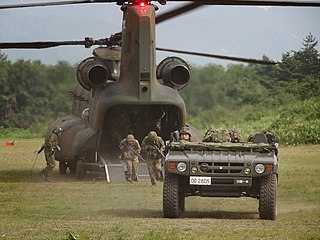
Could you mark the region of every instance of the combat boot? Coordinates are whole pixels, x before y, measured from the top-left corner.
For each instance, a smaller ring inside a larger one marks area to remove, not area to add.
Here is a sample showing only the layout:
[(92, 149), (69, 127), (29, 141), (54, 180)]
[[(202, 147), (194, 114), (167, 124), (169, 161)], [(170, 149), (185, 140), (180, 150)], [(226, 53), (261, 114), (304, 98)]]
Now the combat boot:
[(131, 183), (132, 183), (132, 177), (130, 176), (128, 176), (127, 181)]
[(156, 187), (156, 181), (155, 180), (151, 180), (152, 187)]
[(47, 177), (43, 171), (42, 170), (39, 174), (41, 178), (47, 182), (51, 181), (47, 178)]

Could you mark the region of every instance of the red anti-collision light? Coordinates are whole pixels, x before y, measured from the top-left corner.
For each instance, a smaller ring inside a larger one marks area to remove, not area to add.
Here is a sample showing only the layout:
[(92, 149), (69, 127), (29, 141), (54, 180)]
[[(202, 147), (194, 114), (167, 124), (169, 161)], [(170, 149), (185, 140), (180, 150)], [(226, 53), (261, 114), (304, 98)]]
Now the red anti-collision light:
[(272, 171), (273, 169), (273, 165), (271, 164), (266, 164), (265, 166), (267, 171)]
[(168, 165), (169, 169), (175, 169), (176, 167), (176, 162), (169, 162), (169, 167)]
[(139, 5), (140, 7), (144, 7), (148, 4), (148, 0), (137, 0), (133, 3), (136, 5)]

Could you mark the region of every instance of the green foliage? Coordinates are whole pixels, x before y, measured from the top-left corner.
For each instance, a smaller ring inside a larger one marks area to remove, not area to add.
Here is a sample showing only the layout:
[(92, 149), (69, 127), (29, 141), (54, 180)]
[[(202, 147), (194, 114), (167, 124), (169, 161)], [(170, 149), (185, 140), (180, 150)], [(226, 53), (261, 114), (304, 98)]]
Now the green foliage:
[(264, 130), (270, 130), (270, 126), (277, 115), (278, 110), (276, 110), (249, 105), (245, 105), (234, 109), (229, 109), (221, 107), (212, 108), (211, 110), (204, 111), (200, 113), (197, 117), (189, 116), (188, 121), (193, 125), (200, 128), (203, 134), (207, 129), (211, 128), (230, 129), (236, 129), (241, 132), (243, 142), (247, 140), (248, 136)]
[(0, 126), (5, 127), (14, 127), (26, 129), (36, 124), (53, 121), (56, 118), (71, 111), (71, 102), (63, 93), (63, 91), (74, 89), (76, 83), (75, 74), (75, 68), (66, 62), (59, 62), (53, 66), (43, 64), (39, 61), (32, 61), (19, 60), (13, 63), (7, 60), (6, 56), (0, 53), (0, 82), (1, 86), (0, 91)]
[(302, 144), (316, 144), (320, 143), (320, 97), (316, 97), (302, 102), (298, 102), (292, 105), (289, 105), (283, 108), (278, 118), (273, 121), (270, 127), (277, 137), (278, 141), (282, 143), (287, 145)]
[[(192, 80), (187, 89), (183, 91), (183, 96), (190, 114), (187, 121), (204, 131), (210, 127), (231, 129), (232, 128), (241, 129), (244, 136), (268, 129), (275, 132), (278, 142), (285, 144), (298, 144), (307, 143), (312, 144), (319, 143), (319, 106), (317, 102), (320, 91), (320, 56), (316, 48), (317, 42), (310, 33), (304, 40), (302, 49), (283, 54), (282, 63), (275, 66), (265, 65), (229, 65), (225, 70), (222, 66), (210, 65), (193, 69)], [(271, 60), (264, 55), (263, 60)]]
[(0, 135), (2, 138), (9, 139), (22, 139), (20, 138), (30, 139), (40, 137), (44, 137), (48, 127), (48, 124), (34, 124), (29, 127), (25, 129), (20, 128), (16, 128), (10, 127), (8, 128), (0, 127)]
[(279, 80), (287, 82), (297, 81), (299, 82), (304, 81), (306, 76), (312, 76), (319, 79), (320, 75), (319, 69), (320, 67), (320, 56), (316, 48), (317, 42), (315, 38), (310, 34), (303, 40), (303, 48), (298, 51), (291, 51), (283, 54), (282, 59), (282, 63), (279, 68)]
[(267, 94), (266, 89), (260, 84), (256, 73), (250, 68), (243, 65), (229, 65), (227, 69), (220, 66), (210, 64), (203, 67), (192, 68), (191, 71), (192, 74), (191, 79), (192, 79), (188, 87), (182, 91), (182, 96), (186, 101), (188, 110), (191, 115), (196, 115), (202, 111), (209, 109), (216, 106), (221, 106), (227, 108), (231, 108), (254, 102), (261, 102)]
[(191, 116), (188, 121), (193, 125), (201, 128), (203, 134), (207, 128), (208, 129), (212, 127), (216, 128), (229, 129), (236, 128), (242, 132), (242, 140), (246, 141), (249, 135), (266, 130), (273, 132), (278, 143), (286, 145), (309, 144), (320, 144), (320, 97), (315, 97), (308, 100), (295, 102), (276, 109), (269, 109), (266, 107), (263, 109), (260, 107), (249, 105), (245, 105), (237, 109), (227, 109), (222, 107), (218, 107), (210, 110), (201, 112), (196, 118)]

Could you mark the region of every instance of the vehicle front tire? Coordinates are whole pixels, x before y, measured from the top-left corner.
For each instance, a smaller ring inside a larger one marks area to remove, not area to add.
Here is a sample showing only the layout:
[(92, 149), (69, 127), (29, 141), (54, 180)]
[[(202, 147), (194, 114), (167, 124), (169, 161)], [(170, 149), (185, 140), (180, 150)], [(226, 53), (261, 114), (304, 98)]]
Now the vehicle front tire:
[(185, 209), (185, 195), (184, 197), (183, 193), (180, 192), (179, 197), (179, 202), (180, 214), (184, 213)]
[(266, 176), (261, 179), (260, 193), (259, 200), (259, 215), (261, 219), (271, 220), (275, 220), (277, 216), (277, 178), (276, 174), (271, 174)]
[(183, 201), (180, 195), (179, 187), (180, 183), (179, 178), (177, 175), (167, 173), (165, 176), (164, 180), (163, 191), (163, 213), (165, 218), (176, 218), (180, 217), (182, 208), (181, 204), (183, 204), (183, 211), (184, 209), (184, 195), (183, 197)]

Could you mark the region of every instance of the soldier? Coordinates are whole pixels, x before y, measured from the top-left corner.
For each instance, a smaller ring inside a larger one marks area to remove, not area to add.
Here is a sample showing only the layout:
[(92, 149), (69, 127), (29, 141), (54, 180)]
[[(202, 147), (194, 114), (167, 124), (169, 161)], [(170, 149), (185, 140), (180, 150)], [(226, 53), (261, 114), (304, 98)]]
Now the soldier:
[(140, 144), (139, 144), (138, 140), (136, 140), (132, 134), (129, 134), (126, 138), (121, 141), (119, 147), (122, 151), (121, 155), (121, 159), (125, 161), (127, 169), (127, 173), (126, 177), (128, 182), (132, 183), (132, 179), (134, 181), (138, 181), (138, 176), (137, 178), (138, 173), (139, 163), (138, 157), (141, 150)]
[(143, 140), (142, 145), (142, 149), (145, 153), (146, 157), (148, 170), (151, 180), (151, 182), (152, 186), (156, 186), (156, 181), (160, 179), (159, 178), (161, 170), (161, 164), (163, 157), (164, 159), (163, 151), (165, 150), (165, 146), (164, 142), (160, 136), (157, 136), (157, 132), (151, 131)]
[(182, 140), (187, 141), (191, 141), (191, 135), (188, 130), (188, 129), (184, 127), (184, 128), (181, 129), (179, 133), (179, 137), (180, 141)]
[(60, 152), (60, 146), (59, 148), (57, 139), (59, 135), (60, 136), (62, 132), (62, 128), (60, 127), (56, 127), (51, 134), (48, 139), (45, 139), (45, 143), (37, 150), (38, 154), (42, 152), (44, 150), (45, 157), (47, 165), (47, 166), (40, 171), (40, 176), (46, 181), (50, 181), (50, 179), (49, 178), (56, 164), (55, 163), (55, 151), (57, 148)]

